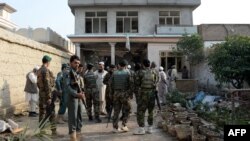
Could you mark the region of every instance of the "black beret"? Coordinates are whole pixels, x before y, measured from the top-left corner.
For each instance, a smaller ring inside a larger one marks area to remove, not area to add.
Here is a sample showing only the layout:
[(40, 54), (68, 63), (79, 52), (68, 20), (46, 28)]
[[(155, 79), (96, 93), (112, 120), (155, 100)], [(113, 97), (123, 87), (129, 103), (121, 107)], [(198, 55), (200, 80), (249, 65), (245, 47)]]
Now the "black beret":
[(147, 67), (150, 66), (150, 61), (148, 59), (144, 59), (143, 61), (143, 65)]
[(91, 63), (88, 63), (87, 65), (87, 69), (91, 69), (95, 66)]
[(115, 68), (116, 66), (112, 64), (111, 63), (110, 68)]
[(121, 60), (119, 63), (120, 66), (123, 67), (127, 65), (127, 61), (125, 60)]

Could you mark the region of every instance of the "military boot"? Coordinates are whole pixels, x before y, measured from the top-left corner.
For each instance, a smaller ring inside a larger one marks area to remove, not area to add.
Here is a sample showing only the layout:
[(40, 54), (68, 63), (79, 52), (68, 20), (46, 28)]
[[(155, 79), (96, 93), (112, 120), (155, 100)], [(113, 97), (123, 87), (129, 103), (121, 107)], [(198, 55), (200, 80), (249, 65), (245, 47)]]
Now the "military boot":
[(97, 123), (101, 123), (102, 121), (99, 116), (95, 116), (95, 122)]
[(89, 121), (93, 121), (93, 116), (91, 115), (88, 116), (89, 120)]

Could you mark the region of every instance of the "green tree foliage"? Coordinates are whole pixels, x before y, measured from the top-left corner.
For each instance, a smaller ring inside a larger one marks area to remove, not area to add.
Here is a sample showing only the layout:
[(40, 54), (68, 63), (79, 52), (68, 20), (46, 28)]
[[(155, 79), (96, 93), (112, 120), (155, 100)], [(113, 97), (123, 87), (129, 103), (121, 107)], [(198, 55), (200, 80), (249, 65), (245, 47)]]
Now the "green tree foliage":
[(227, 83), (231, 83), (234, 87), (239, 89), (243, 87), (243, 81), (245, 80), (250, 83), (250, 37), (242, 36), (234, 36), (226, 38), (226, 42), (219, 44), (215, 45), (214, 48), (213, 52), (209, 55), (208, 60), (211, 70), (215, 75), (215, 79), (221, 83), (225, 82)]
[(185, 34), (181, 40), (177, 43), (177, 52), (181, 53), (182, 54), (187, 56), (188, 60), (189, 61), (191, 65), (195, 65), (203, 61), (204, 57), (203, 48), (204, 48), (202, 39), (199, 34), (194, 34), (190, 36), (186, 34)]

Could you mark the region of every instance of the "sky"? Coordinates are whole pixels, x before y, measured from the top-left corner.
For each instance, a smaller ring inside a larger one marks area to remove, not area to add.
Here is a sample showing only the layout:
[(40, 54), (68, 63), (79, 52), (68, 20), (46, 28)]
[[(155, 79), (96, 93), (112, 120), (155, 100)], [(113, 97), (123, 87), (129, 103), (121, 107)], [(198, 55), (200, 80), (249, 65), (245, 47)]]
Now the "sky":
[[(17, 12), (12, 14), (11, 18), (13, 22), (17, 24), (21, 28), (25, 28), (29, 27), (34, 28), (42, 27), (45, 28), (49, 27), (64, 37), (74, 33), (74, 16), (71, 12), (70, 8), (68, 6), (68, 0), (0, 0), (0, 2), (6, 3), (8, 4), (17, 10)], [(198, 8), (194, 10), (193, 15), (193, 21), (194, 25), (209, 23), (215, 23), (246, 24), (250, 24), (250, 0), (201, 0), (201, 4)]]

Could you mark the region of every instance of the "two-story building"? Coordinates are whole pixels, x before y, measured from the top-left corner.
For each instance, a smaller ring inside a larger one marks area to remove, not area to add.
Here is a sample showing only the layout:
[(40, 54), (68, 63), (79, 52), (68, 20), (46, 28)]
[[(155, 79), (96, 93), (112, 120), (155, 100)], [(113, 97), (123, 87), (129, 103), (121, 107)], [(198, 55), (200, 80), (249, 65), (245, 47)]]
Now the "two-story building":
[(80, 56), (83, 63), (93, 62), (94, 63), (101, 60), (105, 61), (107, 65), (117, 63), (121, 58), (125, 58), (131, 63), (140, 61), (147, 57), (150, 61), (154, 61), (158, 66), (162, 66), (166, 69), (170, 66), (176, 64), (179, 70), (183, 65), (183, 61), (182, 57), (172, 55), (171, 53), (173, 48), (176, 48), (176, 44), (183, 34), (187, 33), (188, 34), (197, 33), (197, 27), (193, 25), (193, 16), (192, 14), (193, 10), (199, 6), (201, 2), (200, 0), (69, 0), (68, 3), (70, 8), (75, 17), (75, 35), (69, 35), (70, 40), (76, 44), (76, 54)]

